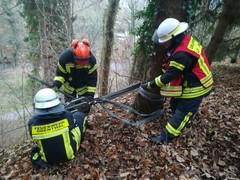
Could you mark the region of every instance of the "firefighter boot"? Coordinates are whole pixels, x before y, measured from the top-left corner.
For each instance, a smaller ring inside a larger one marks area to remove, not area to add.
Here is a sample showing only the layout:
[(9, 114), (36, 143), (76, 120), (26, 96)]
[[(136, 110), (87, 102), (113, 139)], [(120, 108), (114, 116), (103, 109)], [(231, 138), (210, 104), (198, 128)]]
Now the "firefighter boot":
[(163, 129), (163, 131), (161, 131), (160, 135), (152, 137), (151, 140), (151, 142), (158, 143), (162, 143), (166, 142), (168, 143), (172, 141), (175, 137), (172, 135), (168, 133), (166, 129)]

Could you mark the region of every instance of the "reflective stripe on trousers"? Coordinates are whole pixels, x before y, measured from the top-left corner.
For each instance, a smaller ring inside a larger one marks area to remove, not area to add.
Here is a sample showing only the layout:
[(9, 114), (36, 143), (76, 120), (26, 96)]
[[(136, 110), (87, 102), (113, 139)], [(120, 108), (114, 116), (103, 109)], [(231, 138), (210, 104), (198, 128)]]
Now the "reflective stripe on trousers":
[(175, 137), (179, 136), (181, 132), (188, 123), (190, 123), (193, 116), (198, 110), (202, 100), (202, 97), (197, 97), (199, 98), (185, 99), (172, 98), (170, 103), (171, 105), (171, 109), (173, 114), (171, 118), (165, 127), (170, 136)]

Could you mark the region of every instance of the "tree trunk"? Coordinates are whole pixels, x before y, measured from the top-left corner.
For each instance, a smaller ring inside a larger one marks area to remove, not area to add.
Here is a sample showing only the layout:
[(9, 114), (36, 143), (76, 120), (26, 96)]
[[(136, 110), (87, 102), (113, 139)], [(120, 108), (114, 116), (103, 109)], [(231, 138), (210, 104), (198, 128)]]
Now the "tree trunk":
[(110, 60), (112, 52), (113, 43), (114, 39), (114, 26), (118, 9), (120, 0), (109, 0), (108, 3), (108, 7), (106, 11), (105, 24), (103, 32), (104, 34), (103, 47), (102, 51), (100, 67), (99, 86), (99, 96), (103, 96), (103, 95), (107, 94), (108, 90), (108, 80), (110, 65)]
[(223, 40), (224, 36), (225, 33), (229, 25), (231, 25), (237, 18), (239, 14), (240, 2), (239, 0), (225, 0), (223, 6), (223, 11), (220, 17), (216, 28), (214, 34), (213, 34), (209, 43), (206, 49), (206, 54), (209, 60), (210, 65), (212, 61), (213, 60), (216, 53), (219, 47)]
[[(132, 71), (132, 77), (136, 77), (145, 81), (153, 80), (157, 76), (161, 74), (162, 65), (162, 60), (166, 52), (164, 47), (159, 45), (153, 44), (153, 49), (157, 53), (147, 58), (146, 57), (147, 48), (152, 44), (146, 44), (145, 37), (140, 37), (139, 44), (139, 50), (138, 54), (134, 60), (134, 63)], [(153, 17), (147, 17), (154, 19), (153, 29), (145, 33), (149, 33), (153, 34), (154, 30), (158, 28), (159, 24), (166, 18), (171, 17), (178, 19), (180, 21), (186, 21), (186, 13), (182, 6), (183, 1), (176, 0), (168, 1), (163, 1), (155, 0), (155, 4), (159, 4), (156, 7), (157, 14), (153, 13)], [(160, 107), (163, 107), (163, 101), (156, 102), (150, 101), (144, 98), (138, 94), (136, 97), (133, 107), (142, 113), (149, 113), (153, 112)], [(150, 92), (154, 94), (159, 94), (159, 88), (155, 89)]]

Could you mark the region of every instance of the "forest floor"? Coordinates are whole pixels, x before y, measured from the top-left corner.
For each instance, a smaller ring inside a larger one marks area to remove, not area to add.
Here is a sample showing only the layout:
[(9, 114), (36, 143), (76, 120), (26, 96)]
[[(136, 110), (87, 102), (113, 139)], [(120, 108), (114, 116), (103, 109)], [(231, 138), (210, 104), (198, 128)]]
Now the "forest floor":
[[(171, 115), (168, 102), (165, 103), (165, 111), (163, 115), (155, 120), (139, 127), (131, 127), (118, 120), (109, 117), (103, 109), (99, 108), (93, 107), (90, 113), (88, 120), (91, 128), (87, 129), (84, 142), (81, 145), (81, 149), (73, 160), (65, 163), (60, 163), (46, 170), (34, 168), (29, 159), (32, 142), (28, 141), (12, 147), (0, 150), (0, 179), (55, 179), (59, 180), (64, 179), (149, 179), (232, 179), (230, 180), (240, 179), (240, 64), (235, 64), (221, 63), (213, 65), (214, 85), (214, 89), (212, 93), (204, 99), (198, 113), (196, 114), (191, 127), (185, 129), (179, 138), (168, 144), (154, 144), (149, 141), (150, 137), (159, 133), (161, 128), (167, 121)], [(130, 104), (136, 95), (132, 93), (129, 93), (116, 100), (121, 103)], [(125, 113), (112, 107), (112, 111), (126, 117)]]

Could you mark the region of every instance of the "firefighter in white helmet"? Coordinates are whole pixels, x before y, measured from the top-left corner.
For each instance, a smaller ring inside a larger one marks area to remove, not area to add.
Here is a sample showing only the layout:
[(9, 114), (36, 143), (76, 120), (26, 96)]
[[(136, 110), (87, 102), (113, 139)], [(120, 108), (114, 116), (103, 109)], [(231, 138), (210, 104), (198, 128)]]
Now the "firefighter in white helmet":
[(85, 131), (86, 117), (83, 112), (77, 112), (73, 114), (69, 111), (65, 110), (64, 106), (59, 99), (58, 94), (53, 90), (49, 88), (44, 88), (37, 92), (34, 98), (34, 116), (29, 120), (28, 125), (31, 138), (35, 141), (35, 145), (32, 150), (31, 157), (32, 163), (40, 168), (46, 168), (53, 163), (70, 160), (74, 158), (76, 154), (80, 147), (80, 144), (83, 140)]
[(154, 32), (152, 39), (155, 43), (163, 44), (167, 49), (167, 53), (162, 62), (162, 69), (163, 73), (155, 78), (155, 79), (146, 83), (142, 84), (142, 88), (147, 89), (158, 87), (160, 87), (160, 94), (166, 97), (171, 97), (170, 104), (172, 112), (172, 116), (169, 121), (163, 129), (160, 134), (150, 139), (156, 143), (170, 142), (174, 139), (179, 136), (184, 127), (190, 123), (195, 112), (197, 112), (203, 97), (207, 96), (210, 92), (212, 88), (213, 80), (208, 60), (201, 45), (190, 35), (184, 32), (188, 29), (188, 23), (184, 22), (180, 22), (174, 18), (166, 18)]

